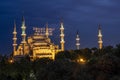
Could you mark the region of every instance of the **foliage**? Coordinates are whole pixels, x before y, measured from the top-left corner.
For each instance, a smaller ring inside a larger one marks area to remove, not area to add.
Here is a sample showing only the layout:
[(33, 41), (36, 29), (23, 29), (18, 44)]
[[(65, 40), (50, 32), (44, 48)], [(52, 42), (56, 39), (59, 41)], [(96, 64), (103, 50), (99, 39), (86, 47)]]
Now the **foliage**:
[[(107, 46), (100, 50), (96, 48), (90, 48), (92, 49), (87, 48), (78, 50), (70, 50), (57, 53), (56, 58), (54, 61), (48, 58), (45, 58), (37, 59), (34, 61), (30, 61), (29, 56), (27, 56), (18, 61), (13, 62), (15, 63), (10, 63), (7, 56), (0, 56), (0, 80), (119, 80), (120, 78), (120, 63), (119, 65), (120, 59), (120, 44), (118, 44), (115, 48), (111, 46)], [(77, 61), (81, 58), (83, 58), (86, 60), (85, 63), (81, 63)]]

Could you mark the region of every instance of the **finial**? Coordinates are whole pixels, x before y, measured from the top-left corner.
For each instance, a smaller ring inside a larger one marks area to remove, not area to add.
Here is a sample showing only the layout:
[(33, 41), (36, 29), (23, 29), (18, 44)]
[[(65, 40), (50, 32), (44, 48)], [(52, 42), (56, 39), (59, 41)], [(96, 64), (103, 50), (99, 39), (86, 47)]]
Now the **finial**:
[(24, 15), (24, 11), (22, 11), (22, 21), (25, 21), (25, 19), (23, 15)]
[(14, 19), (14, 27), (16, 27), (16, 21)]
[(98, 24), (98, 29), (101, 30), (101, 26), (102, 25)]
[(22, 20), (24, 23), (25, 19), (24, 16), (22, 16)]
[(60, 21), (62, 24), (63, 22), (63, 18), (61, 16)]
[(16, 31), (16, 21), (14, 19), (14, 31)]
[(46, 22), (46, 28), (48, 28), (48, 22)]
[(79, 32), (77, 29), (77, 34), (78, 36)]

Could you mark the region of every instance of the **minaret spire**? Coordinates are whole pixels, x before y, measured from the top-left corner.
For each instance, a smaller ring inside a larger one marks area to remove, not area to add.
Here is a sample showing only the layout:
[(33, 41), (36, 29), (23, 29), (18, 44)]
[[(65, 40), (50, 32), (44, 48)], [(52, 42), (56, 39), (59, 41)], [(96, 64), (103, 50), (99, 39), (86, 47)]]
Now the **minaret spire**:
[(61, 24), (60, 31), (61, 31), (60, 35), (61, 39), (60, 44), (61, 42), (61, 51), (64, 51), (64, 42), (65, 44), (64, 37), (64, 29), (63, 22), (59, 23)]
[(103, 44), (102, 37), (101, 25), (99, 24), (98, 28), (99, 26), (98, 31), (98, 45), (99, 49), (102, 49)]
[(80, 38), (77, 30), (76, 39), (76, 49), (79, 50), (80, 48)]
[(21, 25), (22, 32), (21, 37), (22, 35), (22, 42), (20, 43), (26, 43), (26, 34), (25, 30), (26, 32), (25, 20), (23, 15), (22, 20), (22, 27)]
[(13, 55), (17, 55), (16, 52), (17, 43), (16, 40), (17, 42), (17, 38), (16, 34), (17, 36), (16, 28), (16, 24), (14, 20), (14, 25), (13, 38)]
[(47, 39), (49, 36), (48, 25), (48, 23), (46, 23), (46, 32), (45, 32)]
[(21, 43), (23, 44), (23, 54), (26, 54), (24, 52), (25, 52), (25, 48), (26, 40), (26, 32), (25, 19), (23, 15), (22, 20), (22, 27), (21, 25), (22, 32), (21, 37), (22, 35), (22, 42)]

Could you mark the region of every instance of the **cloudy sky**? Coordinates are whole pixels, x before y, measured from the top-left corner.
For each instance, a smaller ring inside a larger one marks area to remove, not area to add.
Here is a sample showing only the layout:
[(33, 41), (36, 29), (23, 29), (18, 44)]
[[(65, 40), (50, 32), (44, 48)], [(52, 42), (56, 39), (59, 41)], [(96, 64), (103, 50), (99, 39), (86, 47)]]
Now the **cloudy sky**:
[(80, 39), (81, 39), (80, 42), (81, 43), (80, 47), (83, 48), (87, 47), (91, 48), (94, 47), (98, 47), (97, 42), (97, 37), (98, 31), (97, 33), (98, 28), (98, 24), (101, 24), (102, 28), (103, 38), (104, 46), (106, 46), (110, 45), (114, 46), (119, 43), (120, 43), (120, 5), (120, 0), (1, 0), (0, 3), (0, 49), (0, 53), (5, 54), (10, 54), (12, 51), (12, 36), (13, 26), (14, 20), (16, 20), (18, 35), (18, 41), (16, 42), (20, 43), (21, 37), (20, 38), (21, 31), (20, 26), (21, 28), (21, 19), (23, 14), (24, 16), (26, 21), (27, 31), (27, 36), (31, 35), (33, 33), (32, 28), (33, 27), (37, 26), (38, 27), (44, 27), (47, 21), (49, 25), (49, 27), (55, 28), (56, 31), (53, 32), (54, 36), (53, 38), (52, 36), (53, 42), (54, 40), (56, 44), (59, 44), (59, 28), (60, 18), (62, 18), (64, 23), (65, 31), (65, 39), (66, 43), (65, 45), (66, 49), (75, 49), (75, 41), (76, 31), (79, 31)]

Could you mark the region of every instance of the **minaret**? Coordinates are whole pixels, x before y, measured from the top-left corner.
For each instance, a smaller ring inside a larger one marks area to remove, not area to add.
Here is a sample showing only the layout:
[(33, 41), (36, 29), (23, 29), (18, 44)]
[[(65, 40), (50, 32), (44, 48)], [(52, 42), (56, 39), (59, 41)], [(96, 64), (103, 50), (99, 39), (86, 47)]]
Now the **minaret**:
[(64, 51), (64, 42), (65, 44), (64, 37), (64, 29), (63, 22), (61, 22), (61, 27), (60, 28), (61, 34), (60, 32), (61, 42), (60, 40), (61, 46), (61, 51)]
[(21, 25), (22, 32), (21, 37), (22, 35), (22, 42), (21, 43), (25, 44), (26, 42), (26, 34), (25, 29), (26, 31), (25, 20), (23, 15), (22, 20), (22, 27)]
[(46, 23), (46, 32), (45, 32), (47, 39), (49, 36), (48, 25), (48, 23)]
[(22, 42), (21, 42), (23, 46), (22, 45), (23, 48), (23, 54), (26, 54), (24, 52), (25, 52), (25, 48), (26, 40), (26, 31), (25, 33), (26, 29), (24, 16), (22, 18), (22, 27), (21, 25), (22, 32), (21, 37), (22, 35)]
[(76, 38), (76, 49), (79, 50), (80, 48), (80, 38), (78, 33), (77, 31)]
[(103, 44), (102, 37), (101, 26), (99, 24), (98, 33), (98, 45), (99, 49), (102, 49)]
[(17, 55), (16, 52), (17, 43), (16, 40), (17, 42), (17, 38), (16, 34), (17, 36), (16, 28), (16, 24), (14, 20), (14, 25), (13, 38), (13, 56), (16, 55)]

